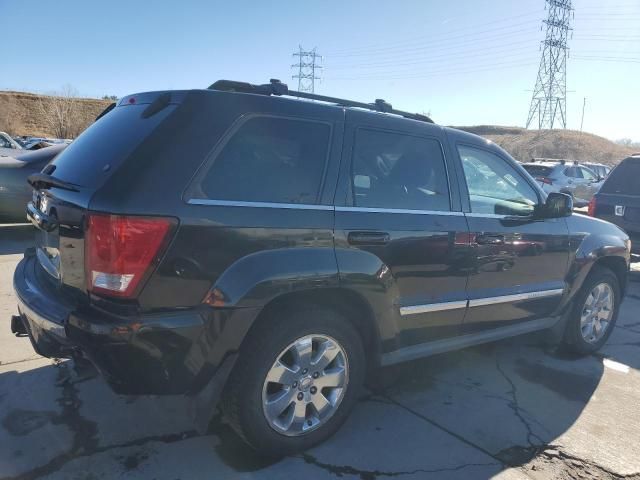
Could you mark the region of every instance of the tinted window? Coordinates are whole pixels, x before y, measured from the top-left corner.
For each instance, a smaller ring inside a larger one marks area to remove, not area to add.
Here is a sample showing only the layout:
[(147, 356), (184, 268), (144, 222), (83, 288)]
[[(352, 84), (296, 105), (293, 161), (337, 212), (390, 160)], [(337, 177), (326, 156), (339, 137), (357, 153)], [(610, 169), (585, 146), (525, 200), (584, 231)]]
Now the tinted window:
[(462, 162), (469, 194), (472, 212), (477, 213), (513, 215), (528, 215), (532, 213), (535, 206), (538, 202), (538, 197), (535, 191), (518, 171), (506, 161), (493, 153), (467, 146), (459, 146), (458, 149)]
[(576, 178), (582, 178), (582, 174), (579, 168), (575, 167), (569, 167), (565, 169), (565, 175), (569, 177)]
[(224, 200), (287, 203), (316, 203), (320, 190), (327, 157), (330, 133), (329, 125), (315, 122), (269, 117), (256, 117), (245, 122), (223, 147), (192, 193), (195, 197)]
[(632, 195), (640, 195), (640, 183), (638, 180), (640, 177), (640, 159), (626, 159), (613, 169), (602, 186), (600, 191), (604, 193), (618, 193)]
[(531, 175), (534, 177), (546, 177), (550, 175), (553, 169), (552, 167), (545, 166), (539, 165), (527, 164), (523, 165), (524, 169)]
[(0, 136), (0, 147), (7, 148), (11, 148), (11, 145), (4, 137)]
[(71, 183), (88, 187), (98, 187), (168, 115), (175, 109), (176, 105), (170, 105), (154, 115), (145, 119), (140, 116), (149, 105), (142, 104), (117, 107), (89, 127), (61, 153), (51, 163), (57, 167), (52, 174), (55, 177)]
[(445, 163), (440, 143), (436, 140), (385, 132), (361, 129), (357, 132), (353, 158), (352, 180), (353, 180), (354, 205), (362, 207), (445, 211), (450, 209), (448, 184)]

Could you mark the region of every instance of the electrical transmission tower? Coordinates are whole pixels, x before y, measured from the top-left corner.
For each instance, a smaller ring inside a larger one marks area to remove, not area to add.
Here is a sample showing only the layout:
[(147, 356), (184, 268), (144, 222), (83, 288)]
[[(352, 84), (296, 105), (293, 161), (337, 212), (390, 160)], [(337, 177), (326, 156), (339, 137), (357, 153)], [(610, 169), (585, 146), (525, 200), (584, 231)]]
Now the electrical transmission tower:
[(567, 41), (570, 30), (570, 20), (573, 10), (571, 0), (545, 0), (548, 8), (548, 18), (543, 21), (546, 26), (546, 36), (542, 44), (542, 55), (526, 124), (527, 129), (534, 124), (537, 118), (538, 129), (552, 129), (556, 124), (566, 129), (566, 67), (568, 52)]
[(293, 79), (298, 79), (298, 91), (314, 93), (315, 85), (315, 80), (320, 79), (316, 74), (322, 67), (317, 63), (322, 60), (322, 57), (316, 53), (316, 49), (309, 51), (304, 51), (300, 45), (299, 51), (293, 54), (294, 57), (299, 57), (297, 64), (292, 65), (292, 68), (297, 68), (297, 75), (292, 76)]

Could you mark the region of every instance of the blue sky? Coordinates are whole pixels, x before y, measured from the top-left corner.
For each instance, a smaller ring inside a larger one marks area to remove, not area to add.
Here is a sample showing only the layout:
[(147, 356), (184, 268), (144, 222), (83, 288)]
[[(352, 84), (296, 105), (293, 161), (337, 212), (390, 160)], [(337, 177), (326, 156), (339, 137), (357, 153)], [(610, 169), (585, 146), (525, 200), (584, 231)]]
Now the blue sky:
[[(52, 92), (69, 83), (85, 96), (119, 95), (157, 89), (202, 88), (223, 77), (261, 83), (275, 77), (296, 86), (291, 77), (292, 53), (300, 44), (323, 55), (323, 77), (315, 92), (365, 101), (383, 97), (397, 108), (431, 113), (437, 123), (459, 125), (491, 124), (524, 126), (539, 61), (545, 0), (460, 0), (447, 2), (427, 0), (370, 1), (213, 1), (58, 0), (55, 4), (41, 0), (0, 0), (5, 45), (0, 73), (0, 89)], [(640, 142), (640, 0), (574, 0), (575, 14), (568, 71), (568, 128), (579, 129), (583, 97), (587, 97), (584, 130), (613, 139), (628, 137)]]

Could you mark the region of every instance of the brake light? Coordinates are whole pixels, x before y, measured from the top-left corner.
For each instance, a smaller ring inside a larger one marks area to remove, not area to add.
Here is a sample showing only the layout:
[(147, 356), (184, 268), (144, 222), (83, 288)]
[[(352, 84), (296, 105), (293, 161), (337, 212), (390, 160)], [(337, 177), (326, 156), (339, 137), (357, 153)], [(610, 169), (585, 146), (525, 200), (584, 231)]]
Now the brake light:
[(596, 209), (596, 198), (594, 195), (590, 201), (588, 205), (588, 215), (594, 217), (595, 217)]
[(552, 183), (553, 183), (551, 179), (546, 177), (537, 177), (536, 180), (542, 182), (543, 184), (552, 185)]
[(85, 261), (86, 277), (90, 291), (125, 298), (134, 297), (144, 278), (148, 275), (166, 246), (176, 221), (168, 218), (125, 216), (102, 214), (89, 214), (85, 239)]

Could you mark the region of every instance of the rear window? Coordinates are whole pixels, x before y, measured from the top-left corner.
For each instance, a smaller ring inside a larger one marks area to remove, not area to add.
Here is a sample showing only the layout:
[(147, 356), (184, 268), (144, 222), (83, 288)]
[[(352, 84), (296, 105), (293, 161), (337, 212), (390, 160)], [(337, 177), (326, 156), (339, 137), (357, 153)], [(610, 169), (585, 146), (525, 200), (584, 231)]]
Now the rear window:
[(638, 180), (640, 177), (640, 159), (632, 159), (630, 158), (625, 160), (613, 169), (602, 186), (600, 191), (604, 193), (636, 195), (640, 195), (640, 184)]
[(531, 176), (536, 177), (546, 177), (552, 172), (553, 168), (551, 167), (539, 165), (532, 165), (526, 164), (522, 166)]
[(56, 157), (52, 164), (56, 167), (52, 174), (55, 177), (70, 183), (91, 188), (98, 188), (155, 128), (175, 110), (176, 105), (170, 105), (148, 118), (142, 118), (141, 114), (149, 106), (146, 104), (117, 107), (87, 128), (84, 132)]
[(187, 195), (192, 198), (228, 201), (309, 204), (317, 203), (327, 159), (330, 134), (330, 125), (318, 122), (274, 117), (254, 117), (242, 124), (217, 154), (212, 163), (199, 174)]

